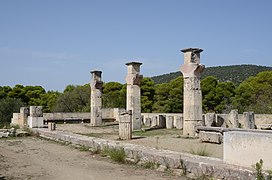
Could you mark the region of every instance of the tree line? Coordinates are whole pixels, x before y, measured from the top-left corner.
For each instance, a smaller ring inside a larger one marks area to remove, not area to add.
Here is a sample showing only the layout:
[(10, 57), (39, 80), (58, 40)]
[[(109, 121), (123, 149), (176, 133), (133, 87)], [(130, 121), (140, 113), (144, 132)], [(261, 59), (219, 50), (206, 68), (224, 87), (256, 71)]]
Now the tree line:
[[(216, 77), (208, 76), (201, 80), (202, 97), (203, 112), (227, 113), (232, 109), (237, 109), (241, 113), (245, 111), (254, 111), (255, 113), (272, 114), (272, 71), (264, 71), (243, 81), (239, 86), (235, 86), (233, 82), (220, 82)], [(23, 106), (43, 106), (43, 112), (90, 112), (90, 94), (91, 92), (89, 83), (84, 85), (68, 85), (63, 92), (53, 91), (46, 91), (42, 86), (30, 86), (16, 85), (12, 88), (8, 86), (0, 86), (0, 124), (9, 123), (13, 112), (19, 112), (19, 108)], [(141, 112), (147, 112), (174, 113), (181, 113), (183, 110), (183, 77), (180, 76), (167, 83), (155, 84), (151, 78), (145, 77), (141, 83)], [(126, 84), (122, 84), (118, 82), (108, 82), (103, 85), (102, 103), (104, 108), (126, 108)]]
[[(225, 82), (230, 81), (234, 83), (237, 86), (242, 82), (251, 76), (255, 76), (260, 72), (267, 71), (271, 71), (272, 67), (265, 66), (249, 65), (232, 65), (230, 66), (221, 66), (209, 67), (205, 68), (205, 70), (201, 75), (202, 79), (206, 78), (208, 76), (213, 76), (217, 78), (220, 82)], [(172, 73), (151, 77), (152, 80), (154, 80), (155, 84), (159, 84), (169, 82), (174, 79), (182, 75), (181, 72), (172, 72)]]

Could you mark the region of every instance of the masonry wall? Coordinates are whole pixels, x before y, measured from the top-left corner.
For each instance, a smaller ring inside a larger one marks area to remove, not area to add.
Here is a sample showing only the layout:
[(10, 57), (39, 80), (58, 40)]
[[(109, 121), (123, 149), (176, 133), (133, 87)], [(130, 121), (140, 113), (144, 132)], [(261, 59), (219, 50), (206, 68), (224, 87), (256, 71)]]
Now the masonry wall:
[(223, 145), (224, 143), (223, 154), (223, 158), (226, 163), (228, 163), (247, 167), (251, 167), (262, 159), (264, 162), (263, 168), (267, 170), (272, 169), (272, 132), (268, 131), (262, 131), (254, 130), (256, 131), (246, 132), (238, 131), (224, 132)]
[[(46, 120), (55, 120), (72, 119), (90, 119), (90, 114), (89, 112), (85, 113), (79, 113), (75, 112), (73, 113), (43, 113), (43, 118)], [(116, 119), (118, 122), (119, 116), (118, 118), (120, 110), (121, 111), (125, 109), (113, 108), (103, 108), (102, 111), (102, 119)]]

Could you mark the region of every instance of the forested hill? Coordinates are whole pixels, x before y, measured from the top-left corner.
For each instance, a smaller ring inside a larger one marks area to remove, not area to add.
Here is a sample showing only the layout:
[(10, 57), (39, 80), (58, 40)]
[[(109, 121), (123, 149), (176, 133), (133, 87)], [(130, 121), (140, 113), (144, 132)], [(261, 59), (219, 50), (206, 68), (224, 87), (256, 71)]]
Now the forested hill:
[[(250, 76), (256, 76), (259, 72), (266, 71), (272, 71), (272, 67), (263, 66), (251, 65), (232, 65), (230, 66), (223, 66), (207, 67), (202, 74), (202, 79), (208, 76), (213, 76), (217, 78), (220, 82), (232, 81), (235, 85), (239, 85), (239, 84)], [(159, 84), (169, 82), (173, 79), (177, 78), (177, 77), (182, 75), (181, 72), (172, 72), (172, 73), (151, 77), (151, 79), (156, 83), (154, 84)]]

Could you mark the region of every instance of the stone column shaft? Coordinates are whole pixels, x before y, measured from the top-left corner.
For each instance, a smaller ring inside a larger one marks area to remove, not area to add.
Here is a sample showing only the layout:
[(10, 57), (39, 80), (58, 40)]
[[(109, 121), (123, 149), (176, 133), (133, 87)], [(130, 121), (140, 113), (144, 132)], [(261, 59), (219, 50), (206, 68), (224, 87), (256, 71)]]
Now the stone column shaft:
[(131, 110), (132, 112), (132, 126), (133, 130), (140, 129), (141, 127), (141, 93), (140, 84), (143, 77), (143, 76), (139, 74), (140, 72), (140, 65), (142, 65), (142, 63), (136, 62), (132, 62), (125, 64), (127, 65), (128, 73), (126, 77), (127, 89), (127, 100), (126, 107), (127, 111)]
[(127, 112), (121, 113), (119, 117), (119, 139), (123, 140), (127, 140), (132, 139), (132, 120), (131, 111), (129, 111)]
[(91, 74), (92, 74), (91, 89), (91, 104), (90, 102), (91, 115), (90, 122), (91, 126), (97, 126), (102, 125), (102, 89), (103, 83), (101, 79), (101, 76), (102, 72), (100, 71), (92, 71)]
[(183, 75), (184, 81), (184, 107), (183, 111), (184, 117), (184, 122), (183, 133), (184, 135), (195, 136), (195, 126), (204, 124), (203, 123), (202, 112), (202, 96), (200, 84), (200, 75), (204, 69), (206, 67), (200, 64), (200, 54), (203, 50), (202, 49), (194, 48), (190, 48), (181, 50), (184, 54), (184, 63), (181, 67), (181, 71)]

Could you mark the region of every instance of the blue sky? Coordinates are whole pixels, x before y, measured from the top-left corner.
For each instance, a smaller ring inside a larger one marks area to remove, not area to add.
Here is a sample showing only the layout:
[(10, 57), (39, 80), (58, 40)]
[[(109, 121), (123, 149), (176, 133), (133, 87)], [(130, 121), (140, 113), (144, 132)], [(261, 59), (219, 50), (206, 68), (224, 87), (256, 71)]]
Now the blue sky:
[(0, 86), (8, 85), (12, 87), (16, 84), (29, 85), (41, 85), (47, 90), (57, 90), (62, 91), (68, 84), (75, 84), (82, 85), (90, 82), (90, 70), (102, 70), (102, 79), (106, 82), (115, 81), (125, 83), (126, 69), (125, 63), (132, 61), (138, 61), (143, 63), (141, 73), (147, 77), (178, 71), (180, 66), (183, 62), (183, 55), (179, 49), (191, 47), (198, 47), (204, 50), (201, 55), (201, 63), (208, 67), (241, 64), (252, 64), (270, 66), (272, 65), (271, 51), (272, 47), (272, 0), (230, 0), (226, 1), (210, 0), (132, 0), (6, 0), (0, 0)]

